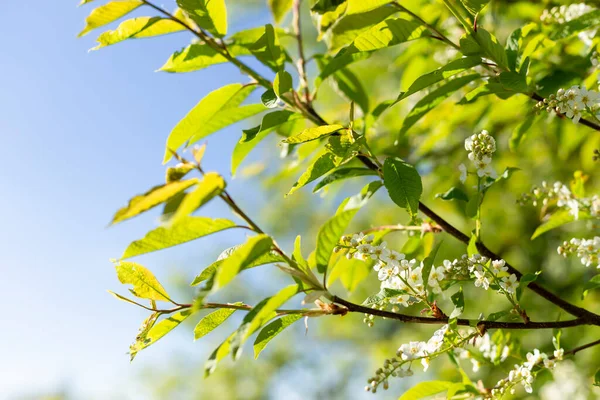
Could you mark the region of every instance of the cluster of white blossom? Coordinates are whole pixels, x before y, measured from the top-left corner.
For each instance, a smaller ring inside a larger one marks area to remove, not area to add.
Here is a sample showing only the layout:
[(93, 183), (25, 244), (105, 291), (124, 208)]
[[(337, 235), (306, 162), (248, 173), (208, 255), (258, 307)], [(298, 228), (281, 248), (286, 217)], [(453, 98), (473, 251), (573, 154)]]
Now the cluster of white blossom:
[[(375, 260), (374, 270), (378, 272), (378, 278), (381, 282), (381, 288), (393, 289), (405, 293), (387, 300), (391, 303), (407, 307), (412, 304), (420, 302), (426, 297), (425, 285), (422, 277), (423, 267), (416, 259), (407, 260), (404, 254), (388, 249), (385, 241), (377, 245), (372, 245), (373, 237), (360, 233), (342, 238), (341, 245), (335, 250), (339, 251), (343, 246), (348, 248), (347, 257), (352, 257), (362, 260)], [(440, 283), (444, 278), (444, 267), (431, 268), (427, 284), (434, 293), (441, 293)]]
[[(468, 157), (473, 163), (475, 165), (477, 174), (480, 177), (488, 176), (495, 179), (498, 175), (491, 165), (492, 157), (493, 154), (496, 150), (496, 143), (494, 138), (484, 129), (481, 133), (472, 135), (465, 140), (465, 149), (469, 152)], [(467, 170), (466, 165), (462, 164), (458, 167), (461, 172), (460, 180), (464, 183), (467, 177)]]
[(518, 287), (519, 283), (515, 274), (506, 275), (507, 268), (505, 260), (492, 260), (491, 264), (489, 259), (478, 254), (475, 254), (467, 259), (469, 272), (475, 276), (474, 286), (480, 287), (487, 291), (490, 287), (490, 285), (496, 283), (499, 287), (498, 291), (503, 292), (507, 295), (511, 295), (515, 293), (516, 288)]
[(564, 5), (553, 7), (550, 9), (545, 9), (540, 17), (541, 21), (546, 24), (560, 23), (564, 23), (570, 21), (583, 15), (594, 9), (588, 5), (584, 3), (577, 3), (579, 4)]
[(564, 350), (561, 348), (557, 348), (554, 352), (553, 357), (548, 357), (548, 355), (536, 349), (532, 352), (527, 353), (526, 358), (528, 360), (521, 365), (515, 365), (513, 370), (511, 370), (507, 378), (500, 380), (492, 390), (492, 396), (497, 397), (502, 397), (507, 391), (513, 394), (515, 393), (517, 384), (521, 384), (527, 393), (532, 393), (532, 384), (534, 380), (535, 374), (532, 374), (532, 371), (535, 366), (542, 365), (546, 368), (550, 369), (554, 368), (556, 361), (562, 360), (564, 355)]
[(600, 269), (600, 236), (597, 236), (592, 239), (580, 239), (574, 238), (569, 241), (565, 241), (557, 250), (559, 254), (565, 257), (574, 254), (580, 259), (582, 264), (587, 267), (595, 265)]
[(568, 186), (558, 181), (551, 185), (543, 181), (540, 187), (536, 186), (533, 187), (530, 194), (525, 194), (520, 198), (520, 203), (524, 204), (531, 201), (535, 207), (540, 201), (543, 206), (547, 206), (550, 202), (555, 201), (557, 207), (567, 210), (575, 219), (579, 219), (579, 214), (582, 210), (587, 213), (593, 218), (600, 217), (600, 196), (596, 195), (591, 197), (577, 198), (571, 191)]
[(572, 123), (578, 123), (582, 116), (582, 112), (586, 110), (591, 113), (597, 118), (600, 118), (600, 93), (596, 91), (587, 89), (578, 85), (574, 85), (568, 89), (559, 89), (556, 95), (551, 95), (547, 98), (540, 101), (535, 106), (540, 110), (544, 109), (548, 112), (556, 111), (572, 119)]
[(474, 350), (478, 351), (482, 357), (491, 362), (496, 363), (505, 361), (510, 354), (510, 348), (505, 344), (497, 344), (493, 342), (489, 334), (487, 333), (482, 337), (477, 336), (473, 343), (475, 349), (473, 350), (461, 348), (457, 348), (453, 351), (461, 357), (459, 358), (471, 360), (473, 372), (477, 372), (481, 366), (481, 363), (479, 359), (474, 357)]
[[(449, 328), (449, 325), (444, 325), (434, 333), (430, 339), (426, 342), (422, 341), (414, 341), (401, 345), (397, 351), (397, 358), (386, 359), (382, 368), (378, 369), (375, 375), (368, 380), (368, 384), (365, 388), (366, 391), (371, 391), (375, 393), (379, 385), (382, 385), (384, 389), (388, 389), (389, 385), (388, 379), (391, 377), (403, 377), (412, 375), (411, 365), (413, 360), (420, 360), (425, 372), (429, 368), (430, 356), (435, 356), (438, 351), (442, 348), (445, 336)], [(404, 364), (408, 364), (408, 369), (401, 369)]]

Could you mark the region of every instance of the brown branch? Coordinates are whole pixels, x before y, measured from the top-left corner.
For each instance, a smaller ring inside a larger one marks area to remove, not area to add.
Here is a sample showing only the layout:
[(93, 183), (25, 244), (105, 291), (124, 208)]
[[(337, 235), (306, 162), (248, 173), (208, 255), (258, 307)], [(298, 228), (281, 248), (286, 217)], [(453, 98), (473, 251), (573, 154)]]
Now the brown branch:
[[(593, 325), (593, 323), (587, 320), (580, 318), (564, 321), (538, 322), (530, 322), (526, 323), (518, 322), (508, 322), (462, 319), (457, 319), (457, 324), (463, 326), (469, 326), (476, 327), (481, 334), (490, 329), (532, 330), (541, 329), (545, 329), (564, 328), (585, 325)], [(449, 322), (449, 317), (439, 318), (415, 316), (392, 312), (380, 310), (359, 305), (340, 298), (341, 297), (333, 296), (332, 301), (338, 304), (345, 306), (349, 312), (355, 312), (374, 315), (407, 323), (434, 324), (445, 324)]]

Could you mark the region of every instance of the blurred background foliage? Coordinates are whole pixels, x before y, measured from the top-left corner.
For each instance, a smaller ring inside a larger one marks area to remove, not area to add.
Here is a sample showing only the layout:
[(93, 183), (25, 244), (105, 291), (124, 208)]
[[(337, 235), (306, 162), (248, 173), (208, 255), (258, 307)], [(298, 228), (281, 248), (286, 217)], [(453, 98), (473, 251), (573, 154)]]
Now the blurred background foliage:
[[(483, 242), (524, 273), (543, 270), (537, 282), (566, 299), (600, 313), (600, 292), (592, 292), (582, 301), (581, 285), (595, 275), (595, 269), (583, 267), (576, 258), (562, 259), (555, 250), (566, 239), (598, 234), (598, 229), (582, 220), (529, 240), (542, 218), (538, 208), (517, 205), (518, 197), (543, 181), (571, 181), (576, 170), (590, 177), (585, 184), (588, 195), (600, 192), (599, 163), (592, 160), (593, 150), (600, 147), (600, 133), (545, 112), (538, 116), (516, 147), (509, 144), (516, 129), (533, 111), (534, 101), (520, 94), (503, 101), (495, 96), (482, 97), (469, 104), (458, 104), (465, 93), (462, 89), (440, 104), (403, 135), (398, 135), (403, 119), (424, 93), (416, 94), (385, 112), (367, 131), (367, 137), (376, 155), (398, 156), (415, 165), (424, 179), (423, 202), (465, 233), (474, 229), (473, 221), (466, 216), (465, 203), (435, 198), (454, 185), (471, 194), (476, 190), (459, 182), (458, 164), (469, 162), (463, 144), (466, 137), (485, 128), (495, 137), (498, 146), (493, 165), (499, 173), (507, 167), (521, 168), (510, 179), (494, 186), (487, 194), (483, 208)], [(162, 399), (302, 399), (395, 398), (416, 382), (436, 378), (459, 381), (461, 375), (447, 359), (438, 358), (424, 374), (417, 365), (415, 377), (392, 380), (390, 389), (373, 395), (362, 392), (367, 378), (403, 343), (429, 337), (435, 328), (377, 319), (372, 329), (362, 322), (363, 315), (351, 314), (310, 319), (307, 332), (299, 322), (277, 337), (256, 362), (248, 350), (236, 364), (227, 358), (210, 378), (203, 379), (203, 360), (181, 352), (139, 376), (140, 397)], [(243, 197), (258, 198), (262, 206), (253, 213), (267, 233), (273, 234), (286, 250), (291, 250), (293, 238), (302, 234), (304, 250), (312, 249), (318, 229), (344, 197), (358, 192), (369, 180), (368, 176), (334, 184), (313, 195), (312, 185), (284, 196), (318, 153), (318, 144), (307, 144), (282, 157), (281, 137), (271, 136), (255, 149), (230, 187), (244, 181), (249, 189)], [(435, 40), (417, 40), (387, 49), (348, 67), (361, 83), (371, 108), (405, 91), (416, 78), (439, 67), (458, 56), (443, 43)], [(548, 43), (534, 52), (528, 77), (542, 95), (585, 81), (590, 89), (596, 82), (596, 74), (588, 58), (598, 39), (588, 46), (576, 38), (558, 43)], [(502, 44), (513, 30), (539, 20), (544, 9), (572, 2), (492, 0), (477, 22), (496, 35)], [(585, 383), (567, 394), (552, 386), (548, 371), (537, 379), (533, 395), (518, 392), (515, 398), (596, 398), (600, 394), (592, 392), (591, 377), (599, 365), (600, 347), (577, 354), (572, 363), (556, 370), (555, 375), (576, 376)], [(290, 278), (270, 265), (242, 273), (233, 284), (215, 295), (214, 301), (244, 301), (250, 305), (273, 293)], [(445, 233), (427, 233), (422, 238), (395, 231), (386, 237), (389, 247), (421, 257), (435, 242), (444, 241), (435, 261), (459, 258), (467, 247)], [(365, 264), (350, 271), (334, 271), (331, 292), (359, 303), (378, 290), (379, 281)], [(409, 216), (390, 201), (383, 189), (361, 210), (351, 225), (352, 232), (380, 225), (408, 223)], [(461, 33), (456, 22), (439, 1), (402, 0), (401, 4), (436, 26), (457, 43)], [(314, 106), (327, 121), (348, 121), (349, 102), (331, 77), (319, 88)], [(465, 285), (466, 319), (508, 308), (509, 304), (501, 296)], [(302, 14), (310, 78), (318, 76), (317, 57), (327, 54), (327, 37), (320, 42), (306, 0)], [(526, 290), (522, 304), (533, 320), (554, 320), (569, 317), (543, 299)], [(551, 331), (511, 332), (524, 349), (551, 351)], [(598, 338), (600, 331), (597, 327), (579, 327), (564, 330), (561, 343), (566, 350)], [(227, 0), (231, 18), (243, 20), (245, 12), (268, 12), (264, 0)], [(180, 298), (193, 297), (194, 291), (187, 285), (203, 266), (173, 272), (169, 285), (179, 287)], [(208, 353), (239, 323), (240, 314), (194, 345), (204, 347)], [(516, 360), (508, 359), (503, 370), (484, 365), (473, 377), (489, 385), (506, 375)], [(178, 329), (189, 337), (199, 316)], [(292, 55), (296, 54), (295, 43), (289, 37), (281, 41)], [(284, 135), (303, 129), (303, 123), (287, 126)], [(67, 392), (46, 399), (71, 398)], [(448, 298), (441, 303), (442, 309), (452, 308)], [(216, 257), (223, 249), (205, 249)], [(225, 152), (209, 145), (207, 152)], [(289, 27), (289, 14), (280, 25)], [(419, 315), (419, 305), (408, 311)], [(470, 374), (470, 362), (461, 361)], [(247, 121), (242, 128), (256, 125)]]

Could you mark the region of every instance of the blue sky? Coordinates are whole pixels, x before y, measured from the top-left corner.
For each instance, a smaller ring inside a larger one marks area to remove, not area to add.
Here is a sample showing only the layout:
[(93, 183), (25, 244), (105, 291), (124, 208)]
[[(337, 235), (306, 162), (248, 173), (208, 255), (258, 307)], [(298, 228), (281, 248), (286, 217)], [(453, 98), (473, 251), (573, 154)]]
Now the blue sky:
[[(111, 298), (105, 289), (126, 290), (117, 281), (109, 259), (120, 255), (130, 241), (140, 237), (156, 223), (155, 214), (106, 229), (114, 210), (125, 204), (129, 197), (159, 183), (165, 174), (161, 162), (166, 136), (175, 123), (208, 92), (230, 82), (246, 82), (232, 67), (222, 66), (197, 73), (174, 75), (155, 72), (173, 51), (183, 47), (190, 38), (183, 33), (157, 39), (132, 41), (95, 52), (89, 52), (99, 31), (80, 39), (75, 38), (92, 6), (77, 8), (75, 1), (29, 3), (14, 1), (4, 3), (0, 40), (4, 56), (0, 65), (0, 138), (5, 166), (2, 170), (3, 193), (0, 204), (3, 216), (0, 231), (0, 290), (5, 300), (0, 333), (0, 355), (3, 365), (0, 383), (0, 398), (48, 391), (65, 386), (76, 393), (103, 398), (112, 393), (111, 388), (132, 380), (140, 371), (183, 345), (199, 349), (190, 345), (190, 338), (181, 334), (150, 349), (130, 364), (125, 353), (145, 314)], [(168, 284), (169, 271), (197, 272), (212, 257), (237, 238), (219, 236), (172, 251), (167, 251), (140, 260)], [(232, 128), (211, 137), (205, 163), (209, 168), (225, 173), (229, 172), (229, 154), (239, 134), (239, 128)], [(254, 26), (266, 22), (267, 15), (249, 15)], [(234, 194), (243, 191), (243, 184), (238, 179), (232, 189)], [(212, 205), (209, 214), (227, 212), (221, 206)]]

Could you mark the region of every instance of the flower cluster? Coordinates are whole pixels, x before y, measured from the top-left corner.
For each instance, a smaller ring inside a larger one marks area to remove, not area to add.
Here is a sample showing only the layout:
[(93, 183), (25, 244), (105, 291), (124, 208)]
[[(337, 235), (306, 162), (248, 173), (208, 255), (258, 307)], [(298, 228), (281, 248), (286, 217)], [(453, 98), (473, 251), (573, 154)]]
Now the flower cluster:
[(572, 119), (572, 123), (578, 123), (582, 116), (582, 112), (586, 110), (596, 116), (596, 118), (600, 118), (600, 93), (593, 90), (588, 90), (584, 87), (575, 85), (566, 90), (562, 88), (558, 90), (556, 95), (552, 95), (536, 104), (536, 108), (540, 110), (544, 109), (549, 112), (556, 111)]
[[(406, 307), (412, 304), (420, 302), (426, 298), (425, 283), (422, 276), (423, 268), (421, 263), (417, 266), (418, 260), (407, 260), (404, 254), (388, 249), (386, 241), (374, 246), (372, 237), (360, 233), (350, 236), (345, 236), (336, 250), (340, 250), (344, 247), (348, 249), (347, 257), (352, 257), (362, 260), (372, 259), (376, 262), (373, 268), (378, 274), (378, 278), (381, 282), (381, 288), (394, 289), (403, 293), (394, 298), (388, 299), (391, 304), (399, 304)], [(431, 270), (426, 283), (434, 293), (441, 293), (440, 283), (444, 278), (444, 268), (438, 267)]]
[(545, 24), (562, 23), (568, 22), (585, 14), (594, 9), (584, 3), (578, 3), (580, 4), (563, 5), (551, 8), (552, 9), (545, 9), (539, 19)]
[[(401, 377), (410, 376), (414, 373), (411, 369), (412, 361), (420, 360), (425, 372), (428, 368), (431, 357), (439, 354), (435, 354), (442, 348), (445, 336), (449, 328), (449, 325), (444, 325), (434, 333), (430, 339), (426, 342), (422, 341), (413, 341), (400, 346), (396, 354), (399, 358), (393, 358), (385, 360), (383, 368), (378, 369), (375, 375), (368, 380), (368, 384), (365, 388), (366, 391), (371, 391), (375, 393), (379, 385), (382, 385), (384, 389), (388, 389), (389, 385), (388, 381), (390, 377)], [(401, 369), (404, 364), (408, 364), (408, 369)]]
[(555, 200), (557, 207), (567, 210), (577, 220), (581, 211), (585, 212), (595, 218), (600, 216), (600, 196), (596, 195), (591, 197), (577, 198), (571, 191), (568, 186), (558, 181), (551, 185), (544, 181), (540, 187), (536, 186), (533, 187), (530, 194), (526, 194), (521, 197), (520, 203), (524, 204), (530, 201), (536, 207), (540, 201), (544, 207)]
[(527, 393), (532, 393), (532, 384), (534, 380), (535, 374), (532, 373), (533, 368), (539, 365), (549, 369), (554, 368), (556, 361), (562, 360), (564, 355), (564, 350), (561, 348), (556, 348), (552, 357), (548, 357), (548, 355), (536, 349), (532, 352), (527, 353), (526, 358), (528, 360), (521, 365), (515, 365), (513, 370), (511, 370), (507, 378), (500, 380), (492, 391), (492, 396), (497, 397), (501, 397), (508, 391), (514, 395), (517, 384), (521, 384)]
[(569, 241), (565, 241), (557, 250), (559, 254), (565, 257), (574, 254), (580, 259), (582, 264), (587, 267), (595, 265), (600, 269), (600, 237), (597, 236), (592, 239), (580, 239), (574, 238)]
[(514, 274), (507, 275), (507, 269), (505, 260), (494, 260), (490, 261), (487, 257), (480, 256), (479, 254), (475, 254), (465, 260), (469, 272), (475, 276), (474, 286), (483, 288), (484, 290), (488, 290), (491, 284), (498, 284), (498, 292), (503, 292), (507, 295), (512, 295), (515, 291), (519, 284), (516, 275)]
[[(494, 138), (484, 129), (481, 133), (472, 135), (465, 140), (465, 149), (469, 152), (468, 157), (473, 163), (477, 170), (477, 176), (482, 177), (488, 176), (496, 179), (497, 174), (491, 165), (492, 157), (493, 154), (496, 150), (496, 143)], [(467, 176), (467, 169), (462, 163), (459, 167), (461, 174), (460, 180), (464, 183)]]

